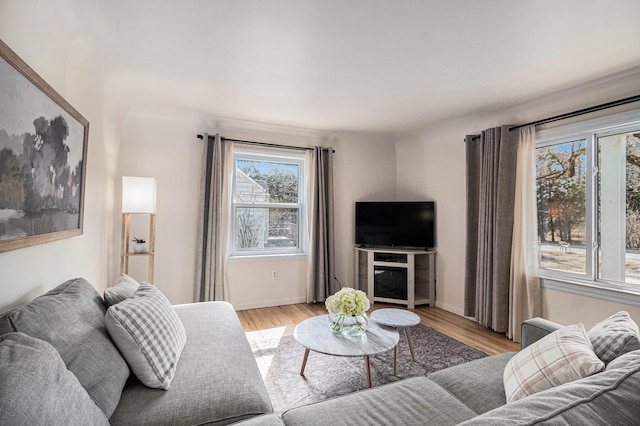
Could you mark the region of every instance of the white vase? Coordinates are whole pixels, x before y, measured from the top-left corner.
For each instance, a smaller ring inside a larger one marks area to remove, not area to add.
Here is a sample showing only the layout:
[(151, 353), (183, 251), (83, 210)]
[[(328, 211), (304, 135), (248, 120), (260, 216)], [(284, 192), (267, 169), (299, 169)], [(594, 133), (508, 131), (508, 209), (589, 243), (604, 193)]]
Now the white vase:
[(147, 253), (149, 249), (148, 247), (148, 243), (136, 243), (133, 248), (134, 252), (138, 254)]

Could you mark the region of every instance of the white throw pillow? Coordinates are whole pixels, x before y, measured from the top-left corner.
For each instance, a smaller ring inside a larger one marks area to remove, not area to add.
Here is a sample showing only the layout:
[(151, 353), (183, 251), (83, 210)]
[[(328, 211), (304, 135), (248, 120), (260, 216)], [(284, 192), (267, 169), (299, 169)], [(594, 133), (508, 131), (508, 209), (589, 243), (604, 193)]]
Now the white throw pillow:
[(513, 402), (532, 394), (583, 378), (602, 371), (606, 367), (593, 351), (591, 344), (586, 335), (583, 324), (579, 323), (559, 329), (520, 351), (508, 362), (503, 375), (505, 391), (507, 402)]
[(174, 376), (178, 361), (186, 341), (186, 334), (182, 323), (169, 301), (156, 287), (142, 283), (131, 298), (112, 306), (107, 310), (106, 321), (107, 329), (123, 356), (138, 379), (148, 387), (164, 389), (168, 389)]
[(621, 355), (635, 350), (640, 349), (640, 332), (636, 323), (630, 317), (626, 311), (620, 311), (595, 325), (587, 334), (596, 354), (601, 360), (607, 364), (614, 359)]
[(133, 295), (140, 285), (136, 280), (126, 274), (122, 274), (115, 286), (107, 288), (104, 293), (104, 299), (107, 307), (117, 304), (133, 296)]

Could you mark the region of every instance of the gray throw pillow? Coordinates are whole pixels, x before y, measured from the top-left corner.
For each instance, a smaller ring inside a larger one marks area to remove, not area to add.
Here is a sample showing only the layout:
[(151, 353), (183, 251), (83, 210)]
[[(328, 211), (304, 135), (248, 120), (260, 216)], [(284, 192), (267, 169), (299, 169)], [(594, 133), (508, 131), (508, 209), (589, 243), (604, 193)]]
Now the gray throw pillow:
[(107, 310), (106, 323), (110, 334), (134, 373), (143, 384), (153, 388), (168, 389), (175, 373), (176, 367), (186, 341), (186, 333), (182, 322), (166, 297), (154, 286), (143, 283), (131, 298), (112, 306)]
[(628, 352), (640, 349), (640, 332), (636, 323), (630, 317), (626, 311), (621, 311), (600, 322), (590, 329), (587, 335), (594, 349), (594, 351), (603, 362), (607, 364), (619, 356)]
[(21, 333), (9, 333), (0, 337), (0, 424), (5, 425), (109, 425), (108, 419), (102, 411), (93, 401), (74, 375), (66, 367), (58, 352), (48, 343)]
[(11, 311), (0, 317), (0, 329), (15, 332), (21, 332), (49, 343), (56, 349), (69, 370), (76, 376), (80, 383), (106, 415), (110, 417), (119, 402), (123, 388), (129, 375), (129, 368), (109, 336), (105, 322), (106, 307), (101, 296), (85, 279), (77, 278), (66, 282), (30, 302)]
[(104, 293), (104, 298), (106, 306), (108, 307), (121, 302), (133, 296), (133, 295), (140, 285), (137, 281), (128, 275), (122, 274), (115, 286), (107, 288)]

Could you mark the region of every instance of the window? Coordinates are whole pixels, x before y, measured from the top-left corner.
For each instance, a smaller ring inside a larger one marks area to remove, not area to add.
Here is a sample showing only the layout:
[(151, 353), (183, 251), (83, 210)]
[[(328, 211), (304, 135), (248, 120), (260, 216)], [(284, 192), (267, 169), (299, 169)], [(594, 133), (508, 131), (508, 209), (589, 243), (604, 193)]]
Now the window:
[(304, 183), (305, 155), (300, 153), (287, 154), (267, 153), (263, 150), (237, 149), (234, 155), (233, 193), (232, 202), (233, 244), (232, 255), (242, 255), (300, 253), (303, 251), (303, 226), (305, 222), (304, 205)]
[(586, 270), (585, 242), (587, 237), (586, 228), (586, 202), (585, 198), (586, 180), (586, 140), (579, 140), (559, 143), (548, 146), (537, 148), (536, 157), (536, 180), (538, 235), (540, 246), (540, 267), (545, 269), (585, 274)]
[(541, 277), (562, 280), (597, 288), (640, 294), (640, 111), (633, 111), (538, 132), (536, 155), (536, 183), (538, 231)]

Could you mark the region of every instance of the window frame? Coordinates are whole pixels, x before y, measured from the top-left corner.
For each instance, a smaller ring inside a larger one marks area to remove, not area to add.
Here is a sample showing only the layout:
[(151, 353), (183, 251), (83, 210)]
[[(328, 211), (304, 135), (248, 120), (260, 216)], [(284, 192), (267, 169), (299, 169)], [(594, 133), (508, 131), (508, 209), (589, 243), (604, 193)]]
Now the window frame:
[[(308, 186), (307, 181), (308, 177), (306, 152), (294, 150), (289, 150), (277, 148), (249, 147), (234, 147), (232, 163), (232, 181), (230, 207), (229, 258), (239, 258), (306, 254), (307, 248), (307, 194)], [(239, 160), (258, 161), (289, 164), (294, 164), (298, 166), (298, 203), (258, 203), (238, 202), (236, 198), (237, 178), (236, 165)], [(284, 247), (243, 250), (237, 249), (236, 214), (238, 208), (264, 208), (268, 209), (279, 208), (296, 209), (298, 213), (297, 229), (298, 239), (296, 247)]]
[(596, 173), (598, 173), (597, 166), (597, 145), (599, 137), (625, 132), (631, 128), (640, 129), (640, 108), (618, 113), (547, 129), (536, 131), (536, 149), (561, 143), (585, 139), (586, 143), (586, 176), (585, 213), (585, 242), (586, 264), (585, 274), (571, 273), (540, 268), (541, 287), (548, 288), (640, 307), (640, 285), (616, 282), (611, 282), (599, 278), (598, 263), (597, 219), (598, 193)]

